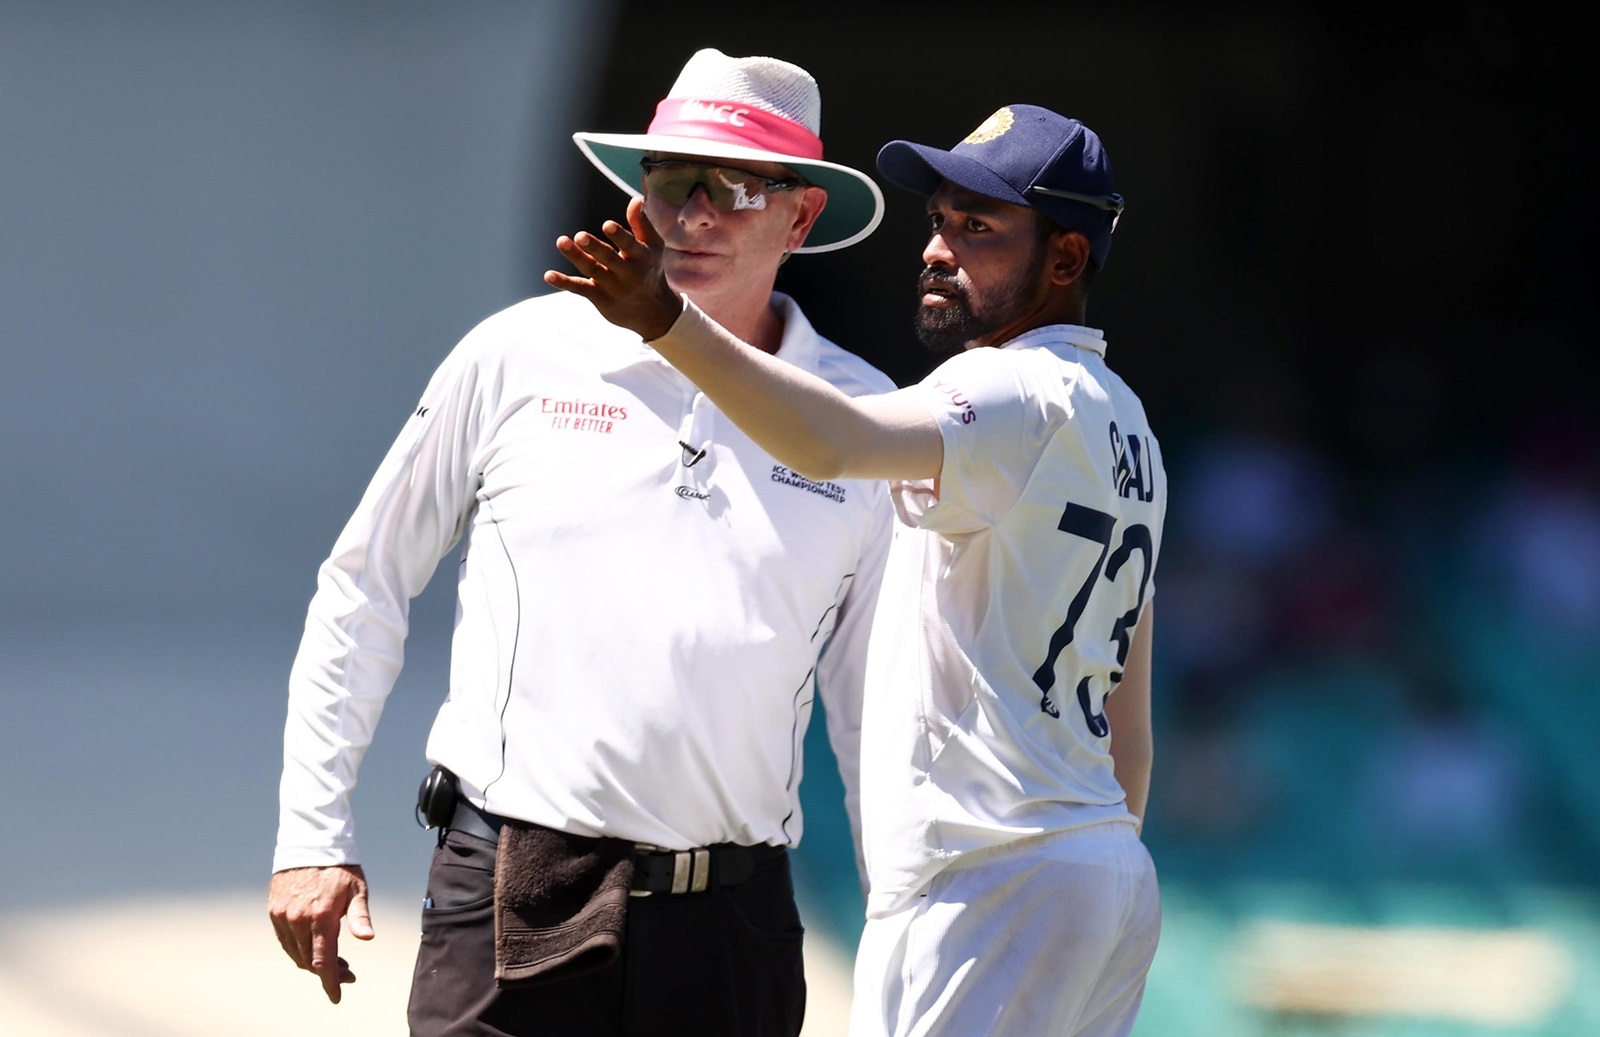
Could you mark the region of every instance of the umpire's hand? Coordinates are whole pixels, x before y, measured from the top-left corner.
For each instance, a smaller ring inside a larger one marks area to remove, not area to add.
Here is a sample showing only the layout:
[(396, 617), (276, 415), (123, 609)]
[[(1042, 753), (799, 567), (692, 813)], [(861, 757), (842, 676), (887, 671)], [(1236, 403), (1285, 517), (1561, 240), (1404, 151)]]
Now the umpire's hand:
[(287, 869), (273, 874), (269, 887), (269, 912), (281, 946), (299, 967), (317, 974), (330, 1001), (336, 1004), (341, 1000), (341, 984), (355, 982), (356, 978), (345, 960), (337, 955), (340, 921), (348, 914), (350, 935), (366, 941), (374, 937), (368, 906), (368, 886), (361, 866), (353, 865)]

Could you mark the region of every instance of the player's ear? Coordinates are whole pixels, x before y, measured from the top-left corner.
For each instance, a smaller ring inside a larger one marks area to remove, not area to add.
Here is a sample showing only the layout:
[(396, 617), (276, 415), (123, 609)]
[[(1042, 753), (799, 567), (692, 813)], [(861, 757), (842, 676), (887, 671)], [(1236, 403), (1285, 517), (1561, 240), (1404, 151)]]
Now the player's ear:
[(1089, 264), (1090, 250), (1088, 239), (1080, 232), (1057, 229), (1050, 234), (1046, 249), (1048, 272), (1051, 283), (1060, 286), (1066, 286), (1076, 281), (1083, 275)]

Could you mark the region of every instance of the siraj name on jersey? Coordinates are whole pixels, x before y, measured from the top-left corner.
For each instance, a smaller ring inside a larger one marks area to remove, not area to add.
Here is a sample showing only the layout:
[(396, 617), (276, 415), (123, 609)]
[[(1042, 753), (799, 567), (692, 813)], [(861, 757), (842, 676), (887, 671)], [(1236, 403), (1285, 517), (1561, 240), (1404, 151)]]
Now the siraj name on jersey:
[(1109, 424), (1109, 435), (1112, 451), (1114, 485), (1121, 497), (1147, 502), (1153, 499), (1155, 491), (1153, 473), (1148, 471), (1146, 461), (1147, 453), (1137, 434), (1121, 434), (1115, 422)]

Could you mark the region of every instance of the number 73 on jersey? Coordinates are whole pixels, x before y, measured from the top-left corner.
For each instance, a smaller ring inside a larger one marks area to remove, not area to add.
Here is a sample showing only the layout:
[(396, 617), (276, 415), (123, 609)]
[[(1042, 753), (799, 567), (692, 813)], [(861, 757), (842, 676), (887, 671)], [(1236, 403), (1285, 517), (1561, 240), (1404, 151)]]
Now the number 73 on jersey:
[[(1071, 601), (1065, 620), (1051, 637), (1047, 657), (1032, 677), (1041, 693), (1040, 710), (1058, 719), (1061, 712), (1050, 695), (1056, 680), (1055, 666), (1063, 650), (1072, 644), (1077, 634), (1077, 625), (1102, 580), (1115, 583), (1135, 554), (1142, 556), (1135, 605), (1116, 619), (1107, 638), (1116, 643), (1116, 663), (1119, 668), (1110, 674), (1109, 695), (1121, 678), (1131, 644), (1131, 634), (1141, 612), (1154, 560), (1150, 529), (1144, 524), (1127, 525), (1113, 551), (1116, 516), (1070, 502), (1065, 508), (1057, 527), (1063, 533), (1098, 543), (1102, 548), (1092, 569)], [(1086, 675), (1077, 684), (1076, 696), (1089, 730), (1097, 737), (1106, 737), (1110, 731), (1104, 713), (1095, 711), (1090, 690), (1091, 677)]]

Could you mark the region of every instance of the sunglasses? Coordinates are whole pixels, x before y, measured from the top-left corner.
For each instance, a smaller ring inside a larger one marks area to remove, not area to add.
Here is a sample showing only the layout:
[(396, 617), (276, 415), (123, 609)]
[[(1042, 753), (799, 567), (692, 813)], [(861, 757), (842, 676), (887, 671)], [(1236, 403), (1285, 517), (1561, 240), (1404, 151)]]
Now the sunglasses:
[(1110, 212), (1115, 216), (1120, 216), (1125, 206), (1124, 198), (1119, 194), (1101, 195), (1090, 195), (1039, 186), (1032, 186), (1029, 191), (1047, 196), (1080, 202)]
[(728, 213), (743, 210), (762, 210), (766, 208), (768, 195), (797, 189), (807, 184), (800, 176), (783, 179), (770, 178), (740, 168), (680, 161), (643, 158), (640, 163), (647, 193), (677, 207), (685, 206), (697, 187), (704, 187), (709, 200), (718, 211)]
[(1087, 204), (1111, 213), (1113, 233), (1125, 207), (1124, 197), (1116, 193), (1108, 195), (1090, 195), (1039, 186), (1029, 188), (1030, 192)]

